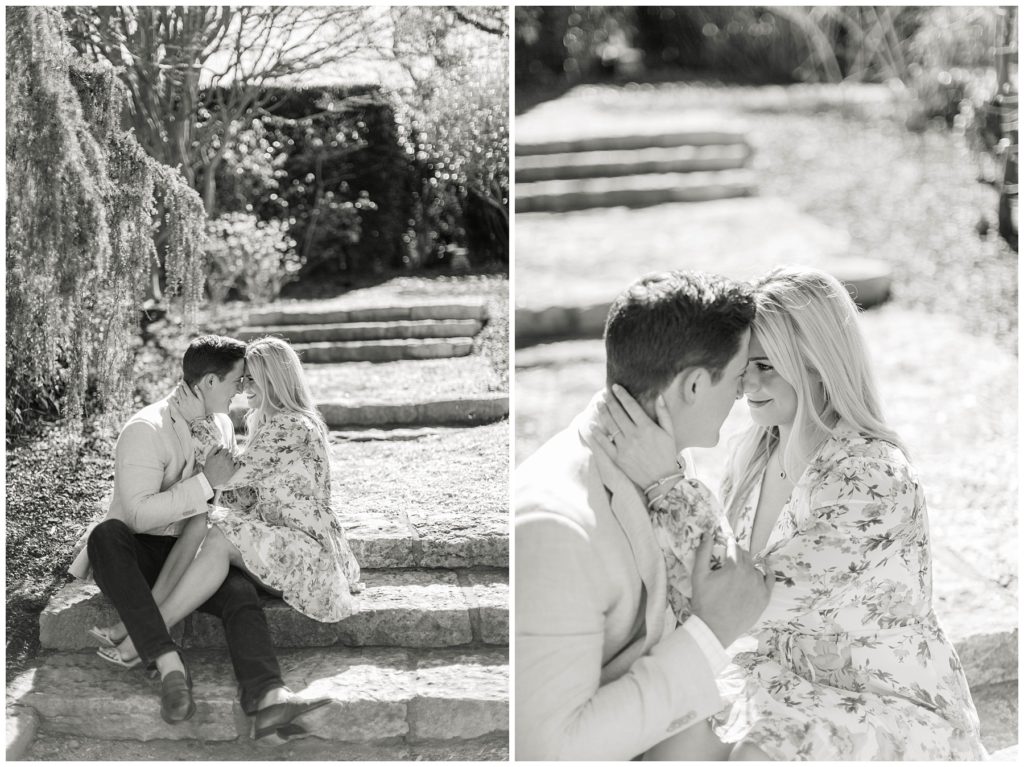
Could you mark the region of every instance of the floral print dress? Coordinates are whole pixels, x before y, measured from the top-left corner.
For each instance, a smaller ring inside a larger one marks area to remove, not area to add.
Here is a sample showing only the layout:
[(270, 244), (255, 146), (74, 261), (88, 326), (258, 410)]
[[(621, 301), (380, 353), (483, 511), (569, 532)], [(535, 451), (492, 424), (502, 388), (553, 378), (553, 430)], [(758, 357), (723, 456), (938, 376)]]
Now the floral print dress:
[[(793, 490), (761, 552), (753, 552), (755, 565), (767, 561), (777, 577), (767, 609), (729, 666), (719, 674), (719, 689), (727, 705), (711, 722), (718, 737), (725, 743), (748, 741), (777, 761), (822, 760), (984, 760), (978, 718), (958, 656), (931, 609), (931, 567), (926, 506), (915, 473), (901, 450), (888, 442), (863, 436), (843, 424), (822, 446)], [(755, 487), (736, 519), (730, 520), (739, 544), (749, 549), (759, 487)], [(653, 513), (655, 527), (672, 519), (670, 515)], [(677, 551), (693, 550), (695, 544), (677, 545)], [(698, 510), (697, 519), (708, 519), (707, 510)]]
[[(361, 573), (330, 503), (330, 478), (329, 459), (315, 424), (307, 416), (292, 412), (278, 412), (257, 428), (238, 458), (242, 464), (222, 490), (220, 501), (222, 508), (210, 514), (210, 524), (215, 524), (239, 551), (246, 567), (265, 587), (281, 593), (285, 602), (303, 614), (322, 622), (336, 622), (355, 612), (353, 593)], [(192, 434), (202, 455), (223, 439), (211, 419), (206, 417), (192, 423)]]

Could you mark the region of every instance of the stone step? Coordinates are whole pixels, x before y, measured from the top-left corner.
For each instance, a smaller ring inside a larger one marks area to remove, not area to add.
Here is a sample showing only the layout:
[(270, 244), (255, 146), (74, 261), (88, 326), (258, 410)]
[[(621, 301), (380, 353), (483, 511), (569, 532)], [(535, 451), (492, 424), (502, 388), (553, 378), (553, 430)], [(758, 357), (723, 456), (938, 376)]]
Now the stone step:
[(516, 156), (516, 183), (522, 183), (566, 179), (625, 176), (645, 174), (727, 170), (744, 167), (751, 154), (751, 148), (745, 143), (722, 145), (665, 147), (647, 147), (629, 150), (614, 150), (557, 154)]
[(8, 752), (8, 760), (40, 761), (169, 762), (191, 761), (208, 762), (244, 761), (252, 763), (269, 761), (362, 762), (509, 762), (508, 736), (499, 733), (466, 740), (426, 740), (409, 743), (405, 742), (345, 743), (312, 737), (296, 740), (271, 748), (243, 739), (235, 741), (177, 741), (163, 740), (139, 741), (101, 740), (65, 735), (39, 735), (25, 755), (13, 756)]
[[(458, 646), (474, 644), (508, 644), (508, 580), (506, 571), (371, 571), (363, 572), (365, 590), (357, 596), (357, 612), (338, 623), (326, 624), (305, 617), (278, 599), (267, 599), (264, 608), (276, 648), (317, 647), (335, 645), (421, 648)], [(94, 584), (71, 583), (55, 594), (40, 616), (40, 643), (44, 649), (68, 651), (96, 648), (96, 640), (86, 632), (93, 626), (107, 626), (118, 620), (114, 609)], [(226, 647), (220, 620), (197, 612), (177, 626), (178, 641), (186, 648), (215, 649)]]
[(630, 208), (646, 207), (671, 202), (699, 202), (747, 196), (756, 193), (755, 175), (747, 169), (688, 173), (663, 173), (618, 177), (547, 181), (516, 184), (516, 213), (573, 211), (593, 208), (624, 206)]
[(1017, 761), (1006, 758), (1016, 751), (1018, 742), (1018, 681), (1015, 679), (1004, 683), (971, 687), (971, 694), (979, 716), (983, 743), (993, 759), (997, 761)]
[[(824, 269), (848, 284), (864, 308), (881, 302), (886, 298), (893, 275), (889, 263), (853, 257), (849, 233), (807, 215), (791, 202), (777, 198), (759, 196), (688, 204), (671, 204), (639, 209), (620, 208), (587, 210), (555, 215), (544, 213), (527, 214), (516, 217), (516, 346), (547, 339), (596, 336), (602, 332), (607, 308), (619, 293), (643, 274), (665, 270), (684, 269), (716, 273), (740, 280), (756, 279), (778, 265), (793, 264)], [(581, 254), (586, 254), (586, 271), (580, 272)]]
[(380, 363), (364, 362), (312, 365), (304, 370), (316, 402), (335, 402), (355, 405), (362, 402), (384, 402), (398, 404), (424, 402), (453, 397), (476, 397), (492, 393), (506, 393), (508, 382), (498, 375), (486, 357), (478, 354), (461, 357), (426, 360), (402, 360)]
[[(576, 305), (537, 307), (517, 307), (515, 311), (516, 325), (516, 346), (521, 347), (548, 341), (602, 337), (608, 311), (615, 296), (609, 295), (603, 300), (582, 302)], [(823, 259), (817, 266), (838, 279), (861, 308), (869, 308), (885, 302), (889, 297), (892, 280), (892, 268), (886, 263), (872, 258)]]
[(402, 339), (421, 339), (475, 336), (481, 329), (482, 321), (474, 319), (460, 320), (428, 320), (380, 322), (354, 322), (348, 323), (247, 326), (239, 329), (233, 335), (240, 340), (247, 341), (269, 335), (278, 336), (292, 343), (363, 341)]
[(620, 115), (609, 120), (605, 114), (591, 121), (591, 115), (585, 108), (575, 115), (562, 109), (560, 124), (545, 123), (540, 109), (521, 119), (517, 118), (516, 157), (581, 152), (641, 149), (651, 147), (668, 147), (742, 144), (746, 142), (747, 129), (733, 118), (723, 120), (720, 116), (666, 115), (647, 114), (624, 117)]
[(507, 421), (470, 428), (438, 428), (414, 430), (357, 432), (336, 434), (332, 446), (332, 502), (343, 523), (350, 544), (357, 559), (365, 569), (508, 567), (508, 500), (509, 432)]
[(384, 362), (408, 359), (426, 359), (464, 356), (471, 353), (473, 342), (472, 338), (458, 338), (335, 342), (303, 343), (292, 344), (304, 363), (311, 364), (366, 361), (371, 362)]
[(507, 381), (501, 380), (487, 358), (479, 354), (460, 357), (429, 360), (402, 360), (380, 363), (367, 362), (312, 365), (307, 366), (306, 374), (315, 398), (328, 425), (334, 428), (412, 427), (440, 425), (458, 425), (473, 426), (506, 418), (509, 412)]
[(469, 426), (493, 422), (507, 418), (509, 413), (509, 398), (507, 394), (493, 394), (475, 397), (464, 397), (405, 403), (369, 402), (365, 401), (355, 404), (320, 402), (318, 406), (328, 426), (332, 428), (375, 427), (403, 427), (449, 425), (462, 425)]
[(487, 303), (482, 300), (396, 302), (383, 305), (375, 303), (360, 305), (342, 298), (319, 301), (306, 301), (275, 305), (251, 313), (247, 319), (250, 326), (355, 323), (437, 320), (487, 320)]
[[(305, 698), (330, 697), (333, 703), (303, 717), (300, 723), (321, 740), (346, 743), (454, 741), (508, 733), (508, 653), (506, 648), (473, 651), (441, 650), (321, 648), (284, 651), (278, 654), (285, 683)], [(158, 684), (137, 670), (125, 671), (113, 667), (92, 653), (59, 653), (49, 656), (33, 674), (30, 685), (9, 705), (32, 708), (38, 716), (38, 732), (123, 741), (186, 740), (247, 742), (252, 724), (236, 703), (236, 683), (229, 658), (224, 650), (189, 651), (197, 711), (189, 722), (169, 726), (159, 717)]]

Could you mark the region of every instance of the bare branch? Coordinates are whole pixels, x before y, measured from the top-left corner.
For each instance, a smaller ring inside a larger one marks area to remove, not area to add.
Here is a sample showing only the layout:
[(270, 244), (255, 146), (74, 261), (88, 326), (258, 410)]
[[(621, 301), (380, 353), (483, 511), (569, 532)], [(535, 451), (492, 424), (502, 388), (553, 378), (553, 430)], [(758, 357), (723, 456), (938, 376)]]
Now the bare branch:
[(486, 7), (464, 6), (446, 6), (453, 14), (457, 20), (487, 34), (498, 36), (507, 36), (508, 28), (507, 11), (501, 6)]

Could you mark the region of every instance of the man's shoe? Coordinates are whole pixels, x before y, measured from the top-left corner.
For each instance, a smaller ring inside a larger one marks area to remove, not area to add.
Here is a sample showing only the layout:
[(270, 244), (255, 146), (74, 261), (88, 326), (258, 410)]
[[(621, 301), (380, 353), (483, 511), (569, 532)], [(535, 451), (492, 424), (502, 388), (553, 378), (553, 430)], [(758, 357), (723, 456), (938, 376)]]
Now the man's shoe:
[(185, 669), (184, 673), (176, 670), (170, 672), (161, 678), (161, 716), (166, 723), (173, 724), (183, 722), (191, 718), (196, 711), (196, 707), (192, 694), (192, 681), (190, 671), (182, 655), (182, 661)]
[(254, 724), (253, 735), (254, 740), (259, 741), (274, 735), (283, 741), (308, 734), (303, 727), (292, 723), (298, 718), (331, 702), (331, 698), (312, 700), (304, 700), (296, 696), (283, 702), (267, 706), (256, 713)]

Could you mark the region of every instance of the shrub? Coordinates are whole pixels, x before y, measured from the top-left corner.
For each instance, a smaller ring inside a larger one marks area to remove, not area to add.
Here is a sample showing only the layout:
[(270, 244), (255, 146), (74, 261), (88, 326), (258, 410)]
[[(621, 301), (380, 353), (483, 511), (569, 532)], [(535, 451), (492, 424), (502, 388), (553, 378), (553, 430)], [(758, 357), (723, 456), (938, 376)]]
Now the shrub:
[(508, 261), (509, 153), (508, 120), (508, 75), (504, 56), (485, 60), (467, 60), (439, 71), (429, 84), (421, 84), (422, 93), (401, 123), (407, 125), (411, 150), (422, 165), (419, 196), (423, 218), (419, 226), (435, 232), (434, 247), (427, 253), (419, 253), (424, 265), (435, 259), (447, 265), (452, 255), (464, 250), (479, 262), (494, 260)]
[(218, 172), (219, 202), (228, 210), (253, 213), (263, 220), (285, 221), (302, 263), (302, 278), (352, 273), (372, 273), (403, 266), (404, 239), (412, 214), (412, 171), (403, 147), (399, 146), (391, 95), (380, 86), (282, 87), (265, 88), (258, 99), (267, 106), (245, 137), (246, 142)]
[(230, 298), (263, 303), (277, 298), (286, 283), (296, 278), (302, 263), (293, 250), (295, 243), (288, 235), (286, 225), (279, 220), (259, 221), (253, 214), (239, 213), (227, 213), (207, 223), (208, 238), (207, 251), (208, 268), (206, 286), (211, 301), (221, 303)]

